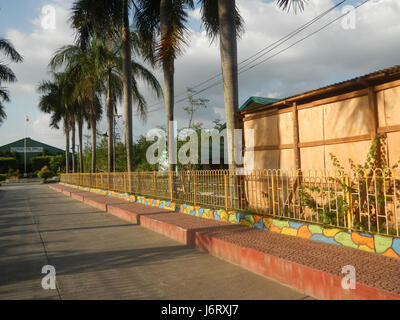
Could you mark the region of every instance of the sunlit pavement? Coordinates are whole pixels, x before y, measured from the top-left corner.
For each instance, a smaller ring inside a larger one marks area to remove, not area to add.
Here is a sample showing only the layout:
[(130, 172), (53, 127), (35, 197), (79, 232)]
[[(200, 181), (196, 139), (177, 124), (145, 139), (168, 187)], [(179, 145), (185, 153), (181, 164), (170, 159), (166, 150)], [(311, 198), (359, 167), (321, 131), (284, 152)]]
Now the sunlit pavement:
[[(87, 205), (51, 190), (44, 185), (32, 184), (0, 187), (0, 299), (195, 299), (249, 299), (253, 300), (274, 299), (310, 299), (306, 295), (189, 247), (184, 246), (163, 236), (138, 226), (129, 224)], [(42, 279), (47, 275), (41, 273), (44, 265), (50, 265), (56, 268), (57, 290), (43, 290)]]

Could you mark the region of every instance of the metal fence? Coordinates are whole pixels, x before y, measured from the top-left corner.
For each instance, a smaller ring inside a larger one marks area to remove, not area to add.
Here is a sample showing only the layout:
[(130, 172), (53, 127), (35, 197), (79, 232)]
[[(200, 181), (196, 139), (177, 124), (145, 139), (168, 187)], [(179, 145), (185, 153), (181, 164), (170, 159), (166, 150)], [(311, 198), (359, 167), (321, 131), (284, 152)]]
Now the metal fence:
[(209, 171), (196, 171), (175, 173), (167, 172), (112, 173), (86, 174), (69, 174), (61, 176), (61, 182), (74, 185), (134, 194), (210, 208), (238, 211), (327, 225), (366, 232), (399, 236), (400, 202), (400, 170), (394, 170), (318, 171), (297, 171), (263, 170), (240, 174), (225, 170)]

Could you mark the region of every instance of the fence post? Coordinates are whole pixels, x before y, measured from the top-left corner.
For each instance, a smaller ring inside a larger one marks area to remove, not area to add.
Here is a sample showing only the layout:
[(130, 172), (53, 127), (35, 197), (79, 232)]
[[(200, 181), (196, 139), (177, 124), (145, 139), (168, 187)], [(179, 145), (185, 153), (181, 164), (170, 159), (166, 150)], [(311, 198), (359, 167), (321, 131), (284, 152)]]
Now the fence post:
[(275, 177), (273, 171), (271, 174), (271, 178), (272, 194), (272, 202), (273, 212), (273, 216), (276, 216), (276, 211), (275, 194)]
[(229, 176), (225, 173), (224, 177), (225, 193), (225, 207), (226, 211), (228, 211), (229, 203), (229, 190), (228, 186), (229, 182)]
[(123, 173), (124, 188), (123, 189), (124, 193), (126, 193), (126, 177), (127, 173)]
[(157, 194), (156, 189), (157, 191), (156, 186), (156, 171), (154, 171), (153, 174), (153, 196), (156, 196)]
[(346, 200), (348, 205), (347, 214), (347, 223), (349, 231), (351, 231), (352, 227), (352, 198), (350, 186), (350, 181), (349, 176), (346, 176), (345, 178), (346, 192)]
[(194, 206), (198, 205), (197, 204), (197, 179), (196, 172), (191, 173), (193, 174), (193, 184), (194, 196), (193, 200), (194, 198)]
[(169, 175), (169, 185), (170, 199), (171, 203), (173, 200), (173, 183), (172, 178), (173, 180), (172, 174), (173, 173), (169, 171), (168, 173)]

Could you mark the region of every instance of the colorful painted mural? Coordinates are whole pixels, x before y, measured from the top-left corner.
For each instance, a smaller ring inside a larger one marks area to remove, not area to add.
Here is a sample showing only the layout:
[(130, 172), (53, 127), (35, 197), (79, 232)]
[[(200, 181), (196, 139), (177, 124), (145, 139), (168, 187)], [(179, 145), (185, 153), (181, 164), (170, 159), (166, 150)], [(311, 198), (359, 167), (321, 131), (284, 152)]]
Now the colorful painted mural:
[(178, 212), (201, 218), (231, 223), (244, 225), (248, 227), (307, 239), (335, 245), (343, 246), (383, 255), (388, 257), (400, 259), (400, 239), (388, 236), (374, 235), (356, 232), (350, 232), (342, 229), (332, 228), (306, 223), (275, 219), (268, 217), (223, 210), (223, 209), (214, 210), (185, 204), (178, 206), (172, 202), (165, 201), (127, 194), (104, 190), (86, 188), (67, 185), (81, 190), (96, 193), (127, 200), (129, 202), (142, 204)]

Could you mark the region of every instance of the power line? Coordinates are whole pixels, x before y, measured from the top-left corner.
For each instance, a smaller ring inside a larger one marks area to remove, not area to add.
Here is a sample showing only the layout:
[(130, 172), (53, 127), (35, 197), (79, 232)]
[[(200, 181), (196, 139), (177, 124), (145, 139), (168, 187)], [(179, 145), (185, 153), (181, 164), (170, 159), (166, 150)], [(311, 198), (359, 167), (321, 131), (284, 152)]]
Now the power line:
[(365, 0), (365, 1), (357, 6), (353, 9), (331, 21), (327, 24), (308, 35), (299, 40), (295, 42), (291, 45), (282, 50), (263, 60), (254, 65), (253, 65), (246, 69), (239, 72), (239, 75), (254, 68), (255, 67), (261, 64), (286, 51), (294, 46), (299, 43), (309, 38), (315, 34), (325, 29), (340, 19), (347, 15), (352, 11), (357, 9), (365, 4), (371, 0)]
[[(267, 58), (239, 72), (239, 75), (243, 74), (243, 73), (248, 71), (261, 64), (264, 63), (280, 54), (288, 50), (299, 43), (307, 39), (331, 25), (335, 22), (347, 15), (352, 11), (354, 11), (368, 2), (370, 2), (370, 0), (366, 0), (346, 13), (341, 15), (315, 31), (303, 38), (297, 41), (291, 45), (278, 52)], [(223, 84), (219, 81), (218, 81), (199, 91), (194, 93), (190, 96), (190, 98), (195, 96), (217, 85)], [(187, 100), (189, 97), (186, 97), (175, 102), (179, 103)], [(149, 111), (153, 112), (161, 110), (163, 108), (158, 108), (160, 109)]]
[[(254, 54), (245, 59), (238, 63), (239, 66), (249, 61), (249, 63), (242, 66), (239, 70), (244, 68), (251, 64), (275, 49), (309, 27), (316, 22), (341, 5), (348, 0), (342, 0), (341, 2), (330, 8), (319, 15), (293, 31), (278, 40), (258, 51)], [(222, 77), (222, 72), (221, 72), (201, 82), (196, 85), (191, 87), (193, 89), (200, 87), (205, 84), (206, 84), (212, 80)], [(154, 110), (150, 110), (148, 113), (156, 112), (164, 108), (159, 108)], [(187, 93), (183, 93), (175, 96), (175, 98), (181, 97)], [(150, 108), (161, 104), (161, 102), (149, 106)], [(196, 94), (203, 92), (209, 89), (209, 86), (204, 90), (202, 90)], [(256, 57), (262, 53), (263, 53), (260, 57)], [(211, 87), (215, 86), (217, 84), (215, 83)], [(183, 100), (180, 100), (175, 103), (178, 103)], [(218, 80), (218, 84), (221, 82)], [(183, 101), (187, 99), (186, 97)], [(267, 52), (263, 52), (267, 50)]]

